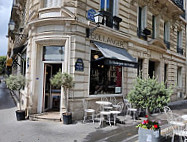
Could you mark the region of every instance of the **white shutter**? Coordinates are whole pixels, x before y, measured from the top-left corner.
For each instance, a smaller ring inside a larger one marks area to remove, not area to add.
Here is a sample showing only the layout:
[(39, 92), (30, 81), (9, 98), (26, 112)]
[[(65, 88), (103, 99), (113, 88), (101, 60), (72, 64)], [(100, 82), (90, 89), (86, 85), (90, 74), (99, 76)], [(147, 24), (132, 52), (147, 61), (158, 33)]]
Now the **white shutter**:
[(170, 41), (170, 23), (169, 22), (167, 23), (168, 27), (168, 39), (167, 39), (169, 43)]
[(142, 8), (142, 14), (141, 12), (142, 17), (141, 21), (142, 23), (141, 24), (141, 28), (142, 30), (146, 28), (147, 26), (147, 6), (146, 6)]

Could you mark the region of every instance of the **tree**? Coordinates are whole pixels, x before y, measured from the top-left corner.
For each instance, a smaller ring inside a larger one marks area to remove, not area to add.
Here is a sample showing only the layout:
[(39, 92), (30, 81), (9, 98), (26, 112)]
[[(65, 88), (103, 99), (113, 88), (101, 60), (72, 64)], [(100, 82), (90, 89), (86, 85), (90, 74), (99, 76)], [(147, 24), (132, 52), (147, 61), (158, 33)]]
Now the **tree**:
[(159, 83), (156, 78), (150, 78), (150, 77), (146, 79), (142, 79), (138, 77), (136, 80), (135, 85), (134, 83), (134, 88), (129, 92), (128, 97), (129, 101), (138, 108), (143, 108), (147, 110), (147, 114), (148, 113), (152, 111), (157, 108), (161, 109), (166, 105), (167, 105), (170, 100), (170, 97), (173, 92), (172, 88), (170, 87), (167, 89), (162, 81), (162, 83)]
[(21, 111), (21, 99), (22, 97), (20, 91), (25, 85), (26, 84), (26, 80), (24, 76), (23, 75), (13, 76), (15, 75), (11, 75), (7, 78), (6, 79), (6, 84), (8, 88), (12, 91), (14, 91), (14, 90), (19, 92), (19, 96), (18, 100), (19, 104), (19, 108)]
[(5, 67), (6, 69), (5, 64), (6, 60), (6, 56), (0, 56), (0, 75), (5, 73)]
[(50, 79), (51, 85), (58, 88), (63, 87), (64, 91), (65, 99), (65, 104), (66, 112), (69, 112), (68, 103), (68, 90), (74, 86), (74, 84), (73, 77), (67, 73), (62, 73), (60, 69), (59, 72), (56, 74)]

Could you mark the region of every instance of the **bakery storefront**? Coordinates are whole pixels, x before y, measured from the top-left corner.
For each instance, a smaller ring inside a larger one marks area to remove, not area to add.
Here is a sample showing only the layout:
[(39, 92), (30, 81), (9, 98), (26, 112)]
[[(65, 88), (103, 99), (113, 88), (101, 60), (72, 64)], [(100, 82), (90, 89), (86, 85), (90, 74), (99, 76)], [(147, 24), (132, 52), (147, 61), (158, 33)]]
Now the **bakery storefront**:
[[(115, 96), (120, 96), (124, 94), (123, 89), (125, 81), (124, 80), (124, 68), (132, 68), (136, 69), (137, 67), (137, 63), (136, 59), (131, 56), (124, 47), (127, 46), (126, 42), (114, 39), (103, 35), (97, 34), (96, 34), (92, 36), (93, 40), (91, 40), (91, 52), (90, 73), (90, 78), (89, 95), (92, 96), (108, 96), (106, 95)], [(93, 39), (97, 39), (97, 41), (95, 40)]]

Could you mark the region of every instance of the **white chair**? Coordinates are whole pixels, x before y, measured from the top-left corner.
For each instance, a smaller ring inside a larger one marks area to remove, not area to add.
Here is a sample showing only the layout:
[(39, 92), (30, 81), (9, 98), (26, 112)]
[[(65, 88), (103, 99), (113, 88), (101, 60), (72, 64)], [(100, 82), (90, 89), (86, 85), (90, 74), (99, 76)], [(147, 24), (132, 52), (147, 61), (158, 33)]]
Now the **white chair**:
[(91, 115), (93, 123), (94, 123), (95, 114), (95, 110), (93, 109), (88, 109), (88, 103), (84, 98), (83, 103), (84, 113), (83, 124), (87, 118), (87, 117)]
[(122, 122), (124, 123), (125, 119), (124, 120), (124, 116), (117, 116), (122, 113), (123, 107), (124, 106), (123, 102), (119, 102), (116, 106), (113, 111), (111, 111), (110, 110), (111, 114), (113, 114), (114, 120), (114, 125), (116, 125), (116, 118), (117, 118)]
[[(100, 121), (99, 126), (101, 127), (102, 124), (103, 126), (103, 121), (104, 121), (108, 121), (110, 126), (111, 126), (111, 123), (110, 118), (111, 112), (109, 111), (101, 111), (100, 114)], [(106, 115), (107, 119), (107, 120), (105, 118)]]
[(131, 115), (131, 111), (133, 114), (133, 118), (135, 122), (136, 116), (137, 109), (132, 107), (131, 103), (130, 102), (126, 102), (125, 106), (126, 108), (126, 115)]
[(169, 124), (170, 124), (172, 128), (172, 132), (167, 134), (166, 135), (166, 136), (172, 134), (172, 142), (174, 142), (174, 136), (177, 135), (179, 136), (180, 140), (181, 141), (182, 141), (182, 137), (184, 137), (185, 142), (187, 139), (186, 140), (187, 136), (187, 131), (185, 130), (185, 126), (184, 119), (180, 116), (177, 114), (173, 113), (171, 109), (167, 106), (164, 106), (164, 112), (166, 116), (168, 123)]

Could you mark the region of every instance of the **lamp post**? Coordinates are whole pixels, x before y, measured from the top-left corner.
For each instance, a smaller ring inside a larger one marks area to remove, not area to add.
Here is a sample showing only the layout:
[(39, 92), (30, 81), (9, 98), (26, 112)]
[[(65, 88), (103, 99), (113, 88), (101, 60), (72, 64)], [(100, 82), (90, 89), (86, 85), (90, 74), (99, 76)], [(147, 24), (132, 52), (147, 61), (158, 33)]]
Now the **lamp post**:
[(11, 19), (8, 25), (10, 32), (14, 34), (15, 35), (19, 35), (27, 37), (27, 35), (25, 34), (14, 32), (15, 28), (15, 22), (12, 20)]
[(99, 13), (96, 13), (94, 16), (95, 21), (96, 25), (96, 27), (89, 29), (91, 28), (86, 28), (86, 36), (88, 39), (90, 35), (99, 27), (100, 27), (100, 23), (101, 25), (103, 21), (103, 14)]

